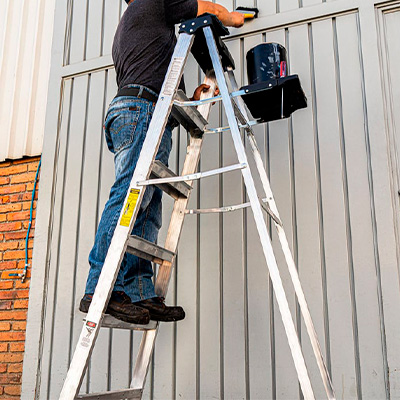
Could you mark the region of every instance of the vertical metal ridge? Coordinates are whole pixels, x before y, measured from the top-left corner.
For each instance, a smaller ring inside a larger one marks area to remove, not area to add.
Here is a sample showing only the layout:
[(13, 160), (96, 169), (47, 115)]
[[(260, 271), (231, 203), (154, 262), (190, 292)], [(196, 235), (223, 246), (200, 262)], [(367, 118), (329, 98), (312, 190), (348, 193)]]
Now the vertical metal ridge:
[(280, 13), (280, 0), (276, 0), (276, 12), (277, 14)]
[[(155, 361), (156, 347), (154, 344), (154, 346), (151, 358), (150, 380), (150, 400), (154, 400), (155, 384), (154, 385), (155, 379)], [(145, 332), (143, 332), (143, 335), (145, 335)]]
[(336, 18), (332, 18), (333, 42), (333, 46), (335, 65), (335, 75), (338, 115), (339, 129), (340, 149), (342, 173), (342, 180), (346, 234), (347, 254), (349, 273), (350, 294), (352, 309), (353, 337), (353, 341), (355, 356), (355, 363), (357, 398), (362, 399), (362, 386), (359, 341), (359, 330), (358, 323), (354, 265), (351, 222), (349, 198), (348, 175), (346, 153), (346, 146), (344, 129), (343, 110), (339, 54)]
[(127, 387), (129, 387), (133, 377), (134, 359), (133, 354), (134, 348), (134, 344), (133, 340), (134, 336), (134, 332), (132, 329), (129, 333), (129, 364), (128, 368), (129, 368), (128, 378)]
[(383, 366), (386, 396), (390, 400), (390, 389), (389, 370), (387, 354), (387, 348), (384, 313), (381, 275), (380, 258), (379, 254), (377, 225), (376, 210), (374, 194), (375, 193), (373, 176), (372, 171), (372, 160), (368, 116), (368, 111), (366, 95), (364, 63), (363, 58), (360, 19), (359, 13), (357, 13), (356, 17), (358, 40), (359, 59), (361, 74), (361, 84), (363, 100), (364, 122), (365, 147), (367, 158), (367, 164), (368, 180), (370, 196), (370, 207), (372, 226), (375, 265), (377, 282), (377, 292), (379, 312)]
[(112, 357), (113, 337), (113, 328), (109, 328), (108, 348), (108, 352), (107, 369), (107, 391), (110, 391), (111, 389), (112, 368)]
[(104, 54), (104, 38), (105, 20), (105, 0), (103, 0), (102, 3), (102, 12), (101, 29), (100, 48), (100, 56), (103, 56)]
[(322, 197), (321, 167), (320, 162), (319, 136), (318, 125), (318, 115), (316, 89), (316, 83), (314, 59), (313, 37), (312, 24), (308, 23), (309, 52), (310, 60), (310, 73), (312, 100), (313, 131), (314, 137), (314, 155), (316, 172), (317, 194), (318, 215), (319, 231), (319, 242), (321, 262), (321, 272), (323, 299), (324, 321), (324, 331), (325, 335), (324, 340), (326, 356), (326, 363), (330, 375), (332, 375), (331, 364), (330, 339), (329, 316), (328, 293), (326, 266), (325, 244), (324, 231), (324, 223)]
[(83, 61), (87, 60), (86, 59), (87, 53), (88, 32), (88, 28), (89, 12), (89, 0), (85, 0), (87, 1), (86, 5), (86, 9), (85, 28), (85, 33), (84, 46)]
[[(298, 242), (297, 219), (296, 196), (296, 186), (294, 144), (293, 131), (293, 119), (291, 115), (287, 121), (288, 125), (288, 145), (289, 161), (290, 183), (291, 207), (292, 238), (292, 247), (293, 259), (297, 270), (299, 273), (298, 254)], [(302, 344), (301, 325), (302, 320), (300, 306), (296, 295), (294, 296), (295, 306), (296, 329), (300, 344)], [(288, 51), (288, 75), (290, 75), (290, 52), (289, 33), (289, 29), (285, 27), (285, 46)], [(302, 400), (304, 399), (300, 384), (298, 385), (299, 393), (299, 399)], [(302, 0), (299, 0), (299, 6), (302, 7)]]
[(68, 0), (66, 17), (65, 30), (64, 45), (63, 64), (64, 66), (69, 64), (70, 63), (70, 59), (71, 37), (72, 28), (73, 14), (73, 0)]
[[(101, 192), (101, 174), (103, 163), (103, 158), (104, 136), (104, 132), (102, 132), (100, 142), (100, 150), (98, 166), (99, 175), (98, 178), (98, 185), (96, 197), (96, 201), (95, 224), (95, 232), (99, 223), (100, 200)], [(104, 77), (104, 91), (102, 113), (102, 121), (104, 121), (106, 112), (107, 105), (108, 85), (108, 76), (109, 70), (105, 70)], [(87, 393), (90, 393), (90, 387), (91, 365), (91, 357), (88, 363), (87, 371), (87, 375), (86, 388)], [(94, 236), (93, 239), (94, 242)]]
[(48, 223), (46, 253), (45, 278), (44, 279), (45, 284), (42, 295), (42, 302), (40, 324), (39, 346), (37, 356), (38, 364), (37, 362), (35, 385), (35, 400), (39, 399), (41, 388), (42, 364), (43, 357), (44, 337), (47, 307), (47, 298), (49, 282), (50, 263), (51, 255), (51, 244), (53, 236), (54, 220), (54, 208), (58, 175), (58, 166), (60, 147), (60, 135), (63, 113), (63, 106), (65, 90), (65, 82), (63, 79), (60, 86), (59, 107), (57, 125), (56, 143), (53, 161), (53, 170), (51, 190), (50, 213)]
[[(224, 261), (224, 220), (223, 213), (219, 213), (219, 279), (219, 296), (220, 338), (219, 337), (220, 345), (220, 399), (225, 400), (225, 393), (224, 389), (225, 383), (224, 375), (225, 371), (224, 364), (225, 357), (224, 356)], [(219, 207), (222, 207), (224, 203), (224, 194), (223, 189), (224, 179), (223, 174), (219, 174)], [(223, 135), (219, 134), (219, 167), (223, 167)], [(222, 107), (222, 101), (219, 104), (219, 126), (223, 126)]]
[[(58, 236), (57, 241), (57, 252), (55, 270), (53, 304), (57, 304), (58, 283), (58, 279), (60, 259), (60, 244), (62, 236), (62, 229), (63, 219), (65, 192), (65, 184), (67, 171), (69, 142), (71, 119), (71, 111), (73, 99), (74, 78), (72, 78), (71, 83), (71, 87), (69, 109), (67, 128), (65, 153), (64, 155), (65, 163), (64, 161), (63, 179), (61, 193), (61, 203), (60, 207), (59, 228)], [(49, 356), (49, 368), (48, 372), (47, 393), (47, 397), (49, 400), (49, 396), (51, 384), (51, 368), (53, 357), (53, 350), (54, 340), (55, 326), (56, 308), (54, 306), (51, 321), (50, 345)]]
[[(243, 279), (243, 297), (244, 313), (243, 317), (244, 321), (245, 363), (244, 367), (245, 375), (245, 389), (246, 399), (250, 400), (250, 368), (249, 366), (250, 362), (249, 339), (248, 296), (248, 226), (247, 209), (243, 209), (242, 214), (242, 257)], [(244, 82), (244, 39), (240, 38), (240, 52), (241, 74), (241, 86)], [(247, 191), (242, 176), (241, 182), (242, 202), (246, 204), (247, 198)], [(242, 128), (242, 140), (245, 149), (246, 147), (245, 134)]]
[[(268, 275), (268, 290), (269, 312), (269, 320), (270, 342), (271, 371), (271, 383), (272, 399), (276, 399), (277, 397), (276, 367), (275, 338), (275, 327), (274, 306), (273, 289), (272, 282), (269, 276), (269, 271), (267, 271)], [(264, 145), (265, 163), (265, 167), (269, 181), (271, 178), (270, 151), (270, 123), (268, 122), (265, 124), (263, 124), (264, 132)], [(272, 223), (271, 218), (268, 214), (267, 219), (267, 226), (270, 238), (272, 243)], [(266, 34), (265, 31), (262, 35), (262, 42), (266, 42)]]
[(303, 0), (298, 0), (299, 8), (302, 8), (303, 6)]
[[(200, 399), (201, 369), (201, 362), (200, 358), (201, 354), (200, 336), (201, 332), (200, 328), (201, 320), (200, 315), (201, 311), (201, 307), (200, 303), (201, 299), (201, 295), (200, 291), (201, 287), (200, 283), (201, 275), (200, 263), (201, 261), (201, 219), (199, 214), (196, 217), (196, 399)], [(197, 180), (196, 206), (199, 210), (201, 207), (201, 181)], [(199, 66), (198, 69), (198, 84), (202, 83), (201, 82), (201, 71)], [(201, 170), (201, 155), (198, 164), (198, 170)]]
[[(298, 258), (298, 232), (297, 228), (296, 185), (295, 162), (294, 137), (293, 119), (292, 116), (288, 119), (288, 132), (289, 154), (290, 183), (291, 199), (292, 235), (293, 258), (298, 271), (299, 271)], [(296, 311), (296, 319), (297, 331), (300, 343), (301, 343), (301, 317), (300, 306), (295, 295)], [(289, 37), (289, 29), (285, 28), (285, 46), (288, 50), (290, 48)], [(290, 51), (288, 51), (288, 74), (290, 74)], [(302, 397), (302, 393), (300, 390), (300, 397)]]
[(76, 296), (76, 285), (77, 269), (79, 249), (80, 238), (81, 218), (82, 198), (83, 178), (85, 169), (86, 142), (88, 119), (89, 97), (91, 85), (91, 75), (89, 73), (87, 83), (87, 91), (86, 96), (84, 128), (83, 137), (82, 148), (81, 165), (80, 178), (78, 190), (79, 190), (78, 201), (78, 211), (77, 215), (75, 251), (74, 259), (72, 291), (72, 296), (70, 318), (69, 348), (68, 357), (68, 365), (70, 364), (72, 355), (73, 338), (74, 322), (75, 300)]
[(387, 148), (388, 158), (393, 172), (390, 176), (391, 189), (393, 194), (392, 201), (395, 240), (396, 244), (396, 253), (399, 276), (400, 279), (400, 225), (398, 221), (399, 207), (398, 197), (400, 185), (400, 176), (398, 172), (400, 169), (400, 163), (396, 149), (396, 139), (394, 135), (396, 131), (396, 126), (394, 118), (393, 101), (393, 94), (391, 76), (391, 67), (389, 55), (389, 51), (387, 37), (388, 37), (386, 20), (384, 11), (380, 10), (377, 14), (377, 26), (378, 36), (382, 38), (378, 43), (378, 49), (380, 57), (381, 76), (382, 86), (382, 95), (384, 106), (385, 123), (387, 132), (386, 135), (388, 143), (388, 150)]

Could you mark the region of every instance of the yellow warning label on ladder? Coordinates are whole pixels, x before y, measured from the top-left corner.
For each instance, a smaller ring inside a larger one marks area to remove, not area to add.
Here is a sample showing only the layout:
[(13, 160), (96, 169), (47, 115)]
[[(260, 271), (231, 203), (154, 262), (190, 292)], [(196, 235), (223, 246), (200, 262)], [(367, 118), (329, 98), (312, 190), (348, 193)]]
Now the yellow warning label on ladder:
[(128, 200), (124, 209), (124, 211), (120, 221), (120, 225), (122, 226), (129, 227), (132, 216), (140, 193), (140, 189), (131, 189), (128, 198)]

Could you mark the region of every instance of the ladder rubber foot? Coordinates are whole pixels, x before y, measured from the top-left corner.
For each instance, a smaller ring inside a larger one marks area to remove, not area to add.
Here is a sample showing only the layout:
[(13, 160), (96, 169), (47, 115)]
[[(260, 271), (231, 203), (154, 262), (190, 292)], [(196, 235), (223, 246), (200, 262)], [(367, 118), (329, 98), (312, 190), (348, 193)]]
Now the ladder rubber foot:
[(149, 324), (145, 325), (134, 324), (122, 321), (110, 315), (104, 315), (101, 326), (103, 327), (110, 328), (118, 329), (137, 330), (143, 331), (152, 330), (156, 329), (158, 324), (157, 321), (150, 321)]
[(87, 394), (83, 395), (79, 395), (75, 398), (76, 400), (80, 399), (105, 400), (110, 400), (133, 399), (141, 399), (143, 390), (141, 389), (126, 389), (124, 390), (110, 391), (101, 393)]

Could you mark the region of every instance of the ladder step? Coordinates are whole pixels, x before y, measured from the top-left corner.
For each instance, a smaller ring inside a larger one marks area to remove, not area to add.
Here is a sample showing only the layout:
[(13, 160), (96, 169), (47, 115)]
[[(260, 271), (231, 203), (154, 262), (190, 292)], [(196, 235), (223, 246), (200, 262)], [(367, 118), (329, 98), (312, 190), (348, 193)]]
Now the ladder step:
[[(207, 121), (199, 112), (196, 107), (181, 107), (177, 105), (174, 105), (171, 113), (174, 118), (189, 132), (191, 136), (196, 137), (200, 137), (204, 134), (205, 127), (208, 123)], [(182, 90), (178, 90), (176, 95), (176, 99), (183, 102), (190, 101), (186, 94)]]
[(141, 258), (160, 264), (164, 261), (172, 262), (175, 255), (176, 254), (172, 252), (142, 238), (132, 235), (128, 240), (127, 252), (135, 255)]
[[(185, 182), (181, 181), (179, 182), (173, 182), (157, 184), (156, 186), (162, 190), (176, 200), (182, 197), (187, 198), (193, 188)], [(153, 179), (166, 178), (177, 177), (177, 175), (157, 159), (153, 164), (151, 173), (150, 178)]]
[(109, 400), (134, 399), (141, 399), (143, 390), (141, 389), (127, 389), (123, 390), (111, 391), (101, 393), (91, 394), (79, 395), (75, 397), (76, 400), (81, 399), (87, 399), (100, 400), (104, 399)]
[(146, 331), (147, 330), (152, 330), (157, 328), (157, 322), (155, 321), (150, 321), (150, 323), (146, 325), (133, 324), (119, 320), (110, 315), (104, 315), (101, 326), (104, 327), (117, 329), (138, 330)]

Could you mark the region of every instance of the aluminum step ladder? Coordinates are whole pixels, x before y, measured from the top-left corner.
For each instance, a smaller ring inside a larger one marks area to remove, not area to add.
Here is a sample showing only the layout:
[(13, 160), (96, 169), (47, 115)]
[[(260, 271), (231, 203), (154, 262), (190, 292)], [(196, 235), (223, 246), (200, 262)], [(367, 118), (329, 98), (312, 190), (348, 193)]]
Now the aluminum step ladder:
[[(181, 24), (177, 43), (154, 112), (107, 255), (102, 271), (59, 398), (63, 400), (84, 399), (141, 399), (158, 329), (160, 323), (152, 321), (147, 325), (128, 324), (104, 313), (125, 252), (129, 252), (160, 264), (155, 286), (156, 294), (165, 298), (169, 283), (185, 215), (210, 212), (227, 212), (251, 206), (267, 265), (303, 395), (306, 400), (311, 400), (315, 397), (272, 247), (263, 212), (267, 212), (275, 224), (304, 320), (328, 399), (335, 399), (334, 390), (327, 370), (289, 246), (251, 126), (255, 123), (250, 121), (234, 76), (234, 62), (221, 37), (230, 33), (214, 15), (206, 14), (195, 19)], [(101, 326), (144, 331), (133, 374), (130, 388), (109, 392), (78, 395), (80, 387)], [(206, 210), (187, 210), (192, 181), (204, 177), (228, 172), (241, 169), (249, 200), (246, 204)], [(156, 185), (175, 199), (172, 215), (164, 248), (130, 235), (147, 185)], [(229, 126), (207, 131), (219, 133), (230, 129), (238, 159), (238, 164), (196, 174), (199, 161), (203, 138), (212, 102), (222, 100)], [(170, 112), (191, 134), (190, 140), (181, 176), (177, 176), (155, 158)], [(212, 87), (207, 93), (203, 93), (199, 101), (189, 101), (178, 88), (190, 50), (206, 74), (205, 82)], [(240, 128), (245, 130), (262, 183), (265, 198), (259, 199), (250, 169), (241, 135)], [(212, 97), (216, 86), (220, 87), (220, 96)], [(230, 94), (228, 87), (228, 81), (232, 89)]]

